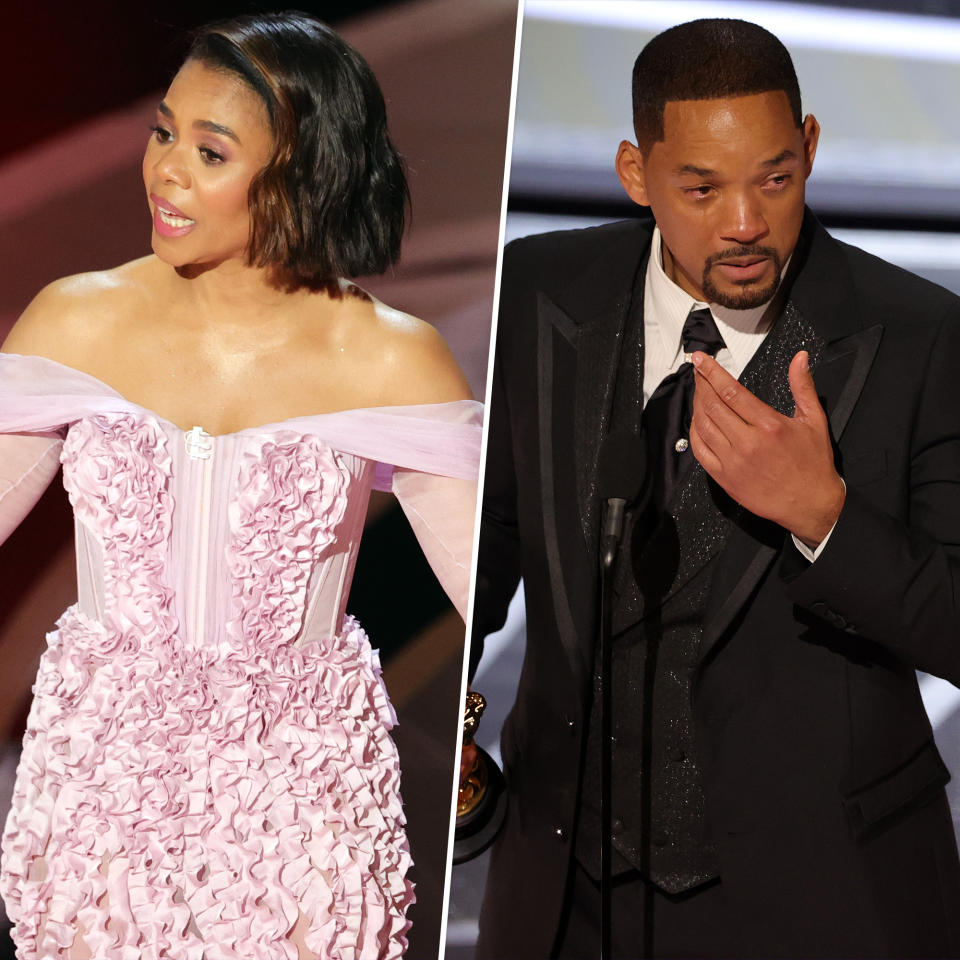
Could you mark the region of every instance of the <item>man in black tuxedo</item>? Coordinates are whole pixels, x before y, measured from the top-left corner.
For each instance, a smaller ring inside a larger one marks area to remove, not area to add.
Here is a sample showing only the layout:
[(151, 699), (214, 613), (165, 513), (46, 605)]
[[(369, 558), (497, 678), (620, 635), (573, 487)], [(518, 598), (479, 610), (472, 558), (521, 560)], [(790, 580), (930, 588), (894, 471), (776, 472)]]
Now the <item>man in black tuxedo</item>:
[[(950, 778), (934, 746), (914, 670), (960, 680), (960, 302), (954, 295), (828, 236), (803, 203), (820, 131), (813, 116), (804, 117), (789, 53), (772, 34), (743, 21), (707, 20), (676, 26), (649, 42), (633, 70), (636, 144), (621, 143), (616, 168), (628, 194), (654, 217), (513, 242), (504, 261), (473, 631), (475, 661), (484, 635), (502, 625), (508, 601), (522, 575), (527, 607), (527, 655), (501, 744), (510, 797), (506, 825), (494, 851), (483, 905), (479, 958), (594, 957), (599, 949), (597, 708), (592, 697), (597, 616), (598, 457), (608, 434), (643, 427), (651, 464), (646, 493), (631, 511), (616, 580), (614, 612), (613, 939), (615, 956), (856, 957), (960, 956), (960, 866), (943, 784)], [(692, 423), (677, 415), (693, 388)]]

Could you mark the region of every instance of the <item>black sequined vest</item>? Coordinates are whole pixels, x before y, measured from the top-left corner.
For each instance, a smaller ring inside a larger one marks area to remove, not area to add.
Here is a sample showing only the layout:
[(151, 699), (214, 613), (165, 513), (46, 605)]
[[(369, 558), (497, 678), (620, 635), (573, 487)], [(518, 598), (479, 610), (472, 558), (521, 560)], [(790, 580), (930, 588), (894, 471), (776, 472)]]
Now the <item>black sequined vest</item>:
[[(691, 689), (699, 657), (702, 623), (713, 575), (732, 526), (744, 513), (706, 474), (690, 453), (691, 463), (678, 484), (668, 510), (658, 521), (631, 513), (615, 579), (612, 705), (613, 711), (612, 775), (613, 875), (636, 869), (670, 894), (693, 889), (719, 875), (719, 860), (707, 826), (706, 805), (692, 715)], [(783, 414), (790, 415), (794, 407), (787, 380), (788, 363), (798, 350), (808, 349), (813, 368), (824, 344), (789, 302), (740, 377), (746, 387)], [(599, 878), (600, 821), (599, 812), (599, 697), (594, 697), (586, 742), (575, 855), (593, 878)], [(642, 352), (642, 284), (633, 297), (641, 306), (631, 311), (624, 349)], [(637, 409), (621, 397), (617, 407)], [(636, 384), (628, 384), (622, 394), (635, 393)], [(638, 367), (627, 355), (627, 370)]]

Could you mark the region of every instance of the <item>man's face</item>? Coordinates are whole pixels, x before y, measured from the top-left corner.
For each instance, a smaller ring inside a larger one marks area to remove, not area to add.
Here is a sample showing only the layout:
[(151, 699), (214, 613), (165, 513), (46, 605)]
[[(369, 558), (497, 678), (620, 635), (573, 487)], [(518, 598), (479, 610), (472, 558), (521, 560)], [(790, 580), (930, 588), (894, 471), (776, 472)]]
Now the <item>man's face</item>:
[[(664, 112), (664, 140), (654, 143), (644, 159), (635, 145), (622, 144), (617, 169), (630, 196), (639, 203), (649, 204), (662, 234), (665, 272), (681, 287), (697, 299), (735, 309), (747, 309), (764, 303), (775, 293), (782, 267), (795, 247), (804, 213), (805, 181), (811, 170), (819, 129), (814, 118), (808, 115), (801, 130), (795, 126), (786, 94), (781, 90), (739, 97), (667, 102)], [(635, 152), (625, 157), (627, 146)]]

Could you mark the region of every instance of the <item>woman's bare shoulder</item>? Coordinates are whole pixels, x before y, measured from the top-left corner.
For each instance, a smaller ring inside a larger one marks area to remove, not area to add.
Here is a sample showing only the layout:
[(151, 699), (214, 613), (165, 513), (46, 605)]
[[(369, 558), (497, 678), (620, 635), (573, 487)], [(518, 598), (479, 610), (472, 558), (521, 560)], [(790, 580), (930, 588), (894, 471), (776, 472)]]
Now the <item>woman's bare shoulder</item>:
[(366, 324), (368, 334), (372, 334), (372, 346), (378, 373), (390, 403), (404, 404), (444, 402), (473, 398), (468, 383), (443, 337), (432, 324), (375, 300)]
[(111, 269), (83, 273), (65, 277), (50, 283), (37, 294), (14, 325), (0, 349), (6, 352), (44, 356), (72, 365), (90, 350), (101, 346), (124, 316), (128, 317), (149, 288), (156, 272), (156, 258), (148, 256)]

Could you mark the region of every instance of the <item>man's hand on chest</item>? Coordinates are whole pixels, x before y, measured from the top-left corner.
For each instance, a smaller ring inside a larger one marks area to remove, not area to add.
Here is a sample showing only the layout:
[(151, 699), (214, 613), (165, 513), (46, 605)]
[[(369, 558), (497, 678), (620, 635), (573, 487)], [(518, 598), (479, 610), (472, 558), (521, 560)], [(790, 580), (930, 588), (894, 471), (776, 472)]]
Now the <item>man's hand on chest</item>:
[(835, 468), (827, 418), (817, 396), (806, 354), (803, 350), (792, 359), (788, 376), (795, 404), (793, 417), (786, 417), (757, 398), (710, 357), (701, 353), (694, 354), (696, 371), (693, 419), (690, 434), (691, 450), (710, 476), (736, 501), (753, 513), (778, 523), (813, 549), (832, 531), (845, 501), (845, 487)]

